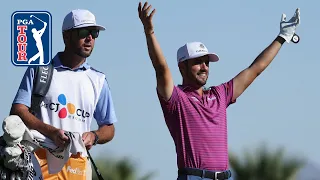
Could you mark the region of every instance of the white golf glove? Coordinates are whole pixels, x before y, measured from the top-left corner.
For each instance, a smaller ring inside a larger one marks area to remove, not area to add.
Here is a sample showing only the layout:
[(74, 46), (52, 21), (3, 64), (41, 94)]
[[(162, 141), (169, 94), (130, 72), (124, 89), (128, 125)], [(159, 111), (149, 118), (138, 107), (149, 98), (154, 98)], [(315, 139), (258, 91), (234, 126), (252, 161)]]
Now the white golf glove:
[(286, 14), (282, 14), (282, 16), (280, 24), (280, 31), (279, 36), (285, 39), (287, 43), (291, 43), (290, 42), (295, 33), (297, 27), (300, 23), (300, 10), (301, 9), (297, 8), (294, 15), (293, 16), (289, 21), (286, 21)]

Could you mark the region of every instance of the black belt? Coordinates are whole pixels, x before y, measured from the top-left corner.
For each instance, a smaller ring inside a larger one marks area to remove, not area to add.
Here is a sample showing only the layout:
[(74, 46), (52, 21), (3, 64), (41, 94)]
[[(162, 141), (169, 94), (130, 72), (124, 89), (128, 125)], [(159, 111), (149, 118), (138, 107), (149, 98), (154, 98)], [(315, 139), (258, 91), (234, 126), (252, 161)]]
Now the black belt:
[(229, 170), (221, 172), (215, 172), (206, 170), (196, 169), (187, 168), (183, 168), (178, 170), (178, 175), (189, 175), (198, 176), (203, 178), (207, 178), (215, 180), (225, 180), (231, 177), (231, 171)]

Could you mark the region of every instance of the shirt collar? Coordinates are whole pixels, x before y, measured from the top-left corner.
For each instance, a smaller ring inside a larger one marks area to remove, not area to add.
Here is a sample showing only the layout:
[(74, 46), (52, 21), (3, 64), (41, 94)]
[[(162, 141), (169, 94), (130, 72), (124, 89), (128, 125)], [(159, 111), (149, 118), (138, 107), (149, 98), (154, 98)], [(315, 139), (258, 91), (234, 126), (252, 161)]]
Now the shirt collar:
[[(187, 92), (193, 92), (197, 93), (197, 90), (193, 87), (192, 86), (179, 84), (178, 86), (182, 91)], [(204, 86), (203, 89), (203, 91), (205, 94), (212, 88), (208, 88)]]
[[(53, 59), (53, 61), (52, 59), (55, 68), (62, 68), (71, 70), (72, 69), (63, 65), (62, 64), (60, 60), (59, 55), (63, 52), (58, 52)], [(86, 60), (85, 60), (83, 64), (82, 64), (77, 68), (72, 71), (82, 70), (86, 70), (90, 68), (90, 66)]]

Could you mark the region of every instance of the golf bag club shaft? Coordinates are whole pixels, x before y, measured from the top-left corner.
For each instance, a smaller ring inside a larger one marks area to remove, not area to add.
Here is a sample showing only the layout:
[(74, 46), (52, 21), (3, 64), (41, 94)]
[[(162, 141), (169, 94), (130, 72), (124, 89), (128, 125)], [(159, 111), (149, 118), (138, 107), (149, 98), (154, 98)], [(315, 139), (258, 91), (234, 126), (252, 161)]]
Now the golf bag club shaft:
[(93, 160), (90, 153), (89, 154), (89, 150), (87, 150), (87, 153), (90, 159), (95, 171), (97, 175), (99, 180), (104, 180), (104, 179), (101, 174), (99, 170)]

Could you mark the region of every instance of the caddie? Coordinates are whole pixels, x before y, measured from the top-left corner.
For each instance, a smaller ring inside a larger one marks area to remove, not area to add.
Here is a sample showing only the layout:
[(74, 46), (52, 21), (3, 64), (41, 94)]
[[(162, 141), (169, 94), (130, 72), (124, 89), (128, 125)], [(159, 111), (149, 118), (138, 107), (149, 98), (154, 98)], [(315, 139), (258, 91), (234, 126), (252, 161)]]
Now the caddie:
[[(69, 143), (69, 139), (64, 133), (65, 131), (76, 132), (80, 133), (84, 142), (86, 149), (91, 149), (94, 145), (107, 143), (113, 139), (115, 132), (114, 124), (117, 120), (111, 92), (105, 74), (93, 68), (88, 61), (96, 42), (101, 32), (105, 30), (105, 27), (97, 24), (95, 15), (88, 10), (84, 9), (74, 9), (65, 16), (62, 26), (62, 35), (65, 46), (63, 51), (57, 53), (53, 59), (54, 70), (49, 90), (41, 104), (40, 111), (35, 115), (29, 112), (33, 87), (34, 73), (35, 69), (32, 66), (27, 69), (22, 79), (20, 86), (14, 99), (11, 111), (11, 115), (18, 115), (29, 129), (33, 129), (38, 131), (45, 136), (51, 139), (58, 147), (64, 147)], [(45, 150), (41, 149), (34, 152), (40, 164), (44, 179), (53, 180), (80, 179), (78, 180), (92, 179), (92, 174), (91, 165), (89, 159), (79, 154), (72, 156), (59, 173), (51, 175), (48, 171), (48, 165), (46, 159), (46, 155)], [(98, 130), (90, 130), (91, 124), (94, 118), (98, 125)]]

